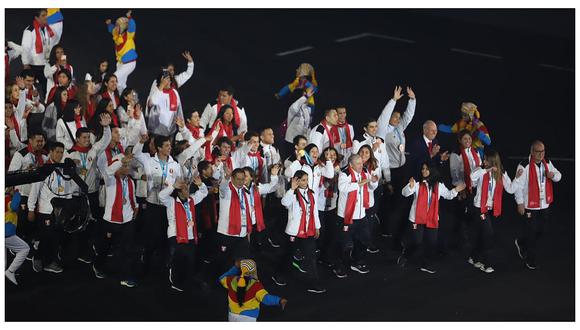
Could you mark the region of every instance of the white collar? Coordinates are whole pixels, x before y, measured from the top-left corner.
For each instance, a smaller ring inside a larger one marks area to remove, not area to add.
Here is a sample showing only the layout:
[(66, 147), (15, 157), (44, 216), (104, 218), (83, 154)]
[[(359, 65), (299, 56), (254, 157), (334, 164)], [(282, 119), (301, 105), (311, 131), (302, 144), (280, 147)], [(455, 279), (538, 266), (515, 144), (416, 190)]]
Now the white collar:
[(423, 134), (423, 138), (427, 146), (431, 141), (432, 143), (432, 140), (430, 140), (424, 135)]

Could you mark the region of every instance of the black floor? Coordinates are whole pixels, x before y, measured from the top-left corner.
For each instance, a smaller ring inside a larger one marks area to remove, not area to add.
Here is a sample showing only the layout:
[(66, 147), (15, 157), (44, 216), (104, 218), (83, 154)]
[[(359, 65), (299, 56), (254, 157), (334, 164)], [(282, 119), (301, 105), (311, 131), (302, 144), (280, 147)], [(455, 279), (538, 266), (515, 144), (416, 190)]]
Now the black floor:
[[(349, 107), (349, 119), (357, 129), (366, 117), (377, 116), (391, 95), (395, 84), (413, 85), (418, 99), (416, 117), (406, 133), (410, 138), (419, 133), (422, 122), (427, 119), (448, 123), (458, 117), (460, 102), (470, 100), (479, 105), (483, 119), (491, 132), (493, 147), (499, 150), (511, 177), (517, 164), (507, 161), (507, 156), (526, 156), (531, 140), (538, 137), (545, 140), (549, 157), (574, 158), (574, 41), (529, 31), (495, 27), (429, 15), (417, 10), (298, 11), (134, 10), (138, 26), (137, 45), (140, 59), (128, 85), (137, 87), (143, 100), (160, 66), (170, 60), (184, 68), (179, 52), (190, 49), (196, 65), (194, 77), (179, 91), (185, 106), (201, 109), (215, 98), (217, 87), (230, 82), (238, 91), (236, 95), (247, 108), (251, 127), (276, 126), (282, 121), (292, 97), (276, 102), (272, 96), (282, 85), (291, 81), (297, 64), (306, 61), (315, 65), (320, 85), (317, 101), (319, 111), (341, 102)], [(338, 280), (322, 269), (328, 280), (328, 293), (321, 295), (308, 294), (294, 281), (280, 290), (268, 278), (268, 264), (262, 267), (264, 283), (271, 292), (289, 298), (286, 312), (264, 307), (261, 320), (376, 320), (389, 321), (434, 320), (457, 321), (502, 320), (574, 320), (574, 162), (554, 162), (565, 177), (557, 186), (553, 218), (543, 238), (538, 270), (532, 273), (523, 268), (516, 254), (513, 241), (517, 226), (513, 198), (505, 197), (503, 218), (496, 222), (495, 251), (496, 273), (485, 274), (468, 265), (460, 252), (454, 251), (438, 262), (438, 274), (428, 275), (411, 268), (402, 270), (395, 265), (396, 253), (385, 248), (388, 241), (380, 242), (381, 253), (369, 257), (370, 275), (351, 274), (347, 280)], [(217, 288), (205, 294), (196, 289), (181, 295), (172, 292), (167, 285), (166, 274), (161, 272), (131, 289), (121, 287), (112, 279), (96, 280), (89, 266), (75, 263), (61, 275), (34, 273), (29, 262), (22, 267), (19, 288), (6, 284), (6, 320), (226, 320), (226, 292)], [(112, 42), (102, 22), (109, 16), (123, 15), (124, 10), (64, 10), (65, 24), (63, 43), (80, 80), (98, 57), (112, 56)], [(6, 37), (18, 43), (31, 15), (22, 10), (6, 10)], [(365, 32), (387, 35), (417, 41), (412, 43), (376, 38), (366, 38), (338, 44), (333, 40)], [(452, 52), (452, 47), (501, 56), (500, 60)], [(312, 50), (281, 57), (275, 53), (312, 45)], [(453, 138), (440, 135), (446, 149), (454, 148)], [(573, 12), (560, 12), (562, 19), (574, 21)], [(555, 65), (572, 71), (548, 69), (539, 64)], [(18, 60), (13, 66), (13, 72), (18, 72)]]

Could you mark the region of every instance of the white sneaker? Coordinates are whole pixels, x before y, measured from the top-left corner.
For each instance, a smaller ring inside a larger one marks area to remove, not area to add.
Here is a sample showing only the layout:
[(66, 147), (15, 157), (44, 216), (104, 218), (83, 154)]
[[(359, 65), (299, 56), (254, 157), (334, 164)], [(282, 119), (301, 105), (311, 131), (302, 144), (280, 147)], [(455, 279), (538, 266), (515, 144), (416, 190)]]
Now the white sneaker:
[(516, 239), (515, 238), (514, 242), (519, 256), (521, 260), (524, 260), (523, 253), (522, 255), (521, 249), (518, 243), (518, 240)]
[(474, 265), (474, 261), (470, 256), (467, 261), (469, 264)]
[(14, 285), (18, 285), (18, 284), (15, 277), (15, 273), (8, 270), (6, 270), (5, 273), (6, 278), (11, 281)]
[(480, 269), (484, 272), (486, 273), (490, 273), (494, 272), (494, 271), (493, 267), (489, 266), (487, 266), (483, 265)]
[(482, 269), (484, 266), (484, 264), (480, 262), (477, 262), (473, 264), (474, 267), (480, 269)]

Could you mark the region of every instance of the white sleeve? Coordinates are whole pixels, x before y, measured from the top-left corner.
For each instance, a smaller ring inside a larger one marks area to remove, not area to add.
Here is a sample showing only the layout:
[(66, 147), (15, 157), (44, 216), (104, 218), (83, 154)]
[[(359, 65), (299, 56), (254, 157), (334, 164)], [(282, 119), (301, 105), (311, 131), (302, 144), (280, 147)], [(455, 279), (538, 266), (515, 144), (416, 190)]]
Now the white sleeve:
[(301, 166), (300, 162), (297, 160), (296, 160), (292, 162), (291, 165), (286, 168), (284, 172), (284, 176), (288, 179), (291, 179), (292, 177), (295, 173)]
[(111, 139), (111, 131), (110, 126), (107, 126), (103, 128), (103, 136), (94, 144), (92, 148), (96, 150), (95, 151), (97, 155), (103, 152), (107, 147), (110, 143)]
[(517, 187), (514, 193), (516, 202), (519, 206), (519, 204), (524, 204), (524, 197), (523, 193), (524, 185), (527, 181), (525, 178), (527, 175), (526, 171), (525, 173), (525, 168), (520, 164), (519, 164), (516, 170), (516, 174), (520, 169), (524, 171), (524, 172), (520, 177), (513, 180), (517, 182)]
[(460, 156), (455, 153), (452, 153), (450, 157), (449, 166), (450, 164), (450, 171), (452, 182), (453, 185), (457, 185), (463, 183), (464, 179), (461, 175), (461, 163)]
[(15, 149), (18, 150), (22, 149), (23, 148), (27, 146), (19, 140), (17, 135), (15, 129), (11, 129), (9, 133), (10, 138), (10, 142)]
[(502, 181), (504, 188), (505, 191), (510, 194), (514, 194), (515, 190), (516, 192), (518, 188), (518, 184), (517, 181), (512, 181), (506, 172), (504, 172), (502, 177)]
[(331, 161), (329, 160), (327, 160), (324, 167), (322, 167), (321, 175), (329, 179), (333, 179), (335, 174), (334, 171), (334, 167)]
[(439, 187), (438, 192), (439, 190), (439, 196), (445, 198), (443, 199), (451, 200), (457, 196), (458, 194), (458, 192), (454, 189), (449, 190), (443, 183), (439, 183)]
[(554, 182), (558, 182), (561, 180), (562, 176), (561, 172), (557, 169), (554, 166), (551, 161), (548, 164), (548, 169), (549, 171), (554, 173), (554, 176), (552, 180)]
[(287, 208), (288, 208), (292, 205), (294, 196), (295, 196), (295, 191), (291, 189), (289, 189), (281, 200), (281, 204)]
[(351, 181), (346, 174), (341, 172), (339, 176), (338, 185), (338, 187), (339, 191), (348, 193), (349, 192), (353, 191), (358, 190), (359, 186), (360, 185), (356, 182), (351, 182)]
[(56, 65), (50, 66), (51, 65), (47, 62), (44, 67), (44, 74), (46, 78), (52, 81), (54, 80), (53, 77), (57, 70), (57, 66)]
[(258, 191), (260, 195), (265, 195), (275, 191), (277, 187), (278, 180), (278, 176), (271, 176), (271, 180), (270, 183), (260, 184), (258, 187)]
[(415, 182), (415, 184), (413, 188), (411, 188), (409, 183), (404, 187), (402, 188), (402, 192), (401, 192), (404, 197), (408, 197), (415, 193), (416, 190), (419, 183)]
[(186, 71), (183, 72), (176, 76), (175, 75), (175, 79), (177, 83), (178, 88), (179, 88), (184, 84), (192, 77), (194, 70), (194, 62), (192, 61), (193, 62), (188, 62)]
[(289, 107), (288, 114), (288, 120), (289, 122), (291, 118), (297, 115), (301, 108), (301, 106), (307, 102), (307, 98), (304, 96), (303, 96), (298, 99)]
[(477, 168), (473, 170), (470, 176), (472, 182), (474, 182), (474, 183), (478, 181), (486, 174), (486, 170), (481, 168), (482, 167), (477, 167)]
[(173, 199), (171, 196), (172, 192), (173, 194), (174, 189), (173, 185), (168, 185), (168, 186), (161, 190), (158, 195), (159, 199), (160, 202), (168, 208)]
[(410, 99), (407, 106), (406, 110), (404, 113), (400, 123), (399, 126), (401, 129), (401, 131), (404, 131), (408, 125), (409, 125), (413, 118), (415, 112), (416, 104), (416, 99)]
[(29, 212), (31, 211), (35, 211), (37, 202), (40, 196), (40, 191), (42, 187), (44, 184), (43, 180), (42, 182), (36, 182), (32, 184), (30, 190), (27, 202)]
[[(389, 124), (390, 118), (394, 109), (396, 105), (396, 101), (395, 100), (391, 98), (385, 106), (380, 115), (377, 121), (378, 127), (387, 127)], [(384, 139), (386, 138), (383, 136), (379, 136)]]
[(207, 126), (211, 126), (214, 123), (210, 123), (212, 115), (211, 115), (213, 110), (212, 106), (208, 103), (205, 108), (202, 114), (200, 121), (200, 126), (205, 130), (209, 127)]
[(31, 55), (32, 47), (32, 32), (27, 29), (25, 29), (23, 33), (21, 45), (22, 47), (21, 59), (23, 65), (30, 65), (32, 61)]
[(208, 194), (208, 190), (206, 185), (202, 183), (202, 184), (196, 192), (192, 195), (191, 196), (193, 199), (195, 204), (199, 204)]

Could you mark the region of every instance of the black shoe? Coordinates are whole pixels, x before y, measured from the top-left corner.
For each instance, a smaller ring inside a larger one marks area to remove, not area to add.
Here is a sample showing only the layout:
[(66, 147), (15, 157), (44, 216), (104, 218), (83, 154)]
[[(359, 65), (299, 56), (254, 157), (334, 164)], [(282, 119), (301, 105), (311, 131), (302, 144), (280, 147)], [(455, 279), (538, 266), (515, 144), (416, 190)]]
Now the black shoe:
[(287, 283), (283, 277), (279, 275), (274, 275), (271, 277), (274, 283), (279, 286), (286, 286), (287, 284)]
[(271, 247), (272, 246), (274, 248), (279, 248), (280, 246), (280, 244), (279, 244), (271, 239), (272, 238), (268, 238), (268, 240), (267, 240)]
[(523, 259), (524, 261), (524, 258), (521, 247), (520, 246), (517, 239), (515, 239), (514, 241), (517, 251), (518, 255), (522, 261)]
[(407, 260), (407, 258), (403, 255), (401, 254), (397, 259), (397, 265), (398, 265), (403, 268), (405, 267)]
[(380, 250), (374, 246), (370, 246), (367, 248), (367, 252), (373, 254), (375, 254), (379, 252)]
[(101, 271), (96, 268), (94, 264), (93, 264), (92, 268), (96, 278), (98, 279), (102, 279), (106, 277), (104, 273), (104, 272)]
[(326, 289), (321, 287), (322, 286), (315, 286), (307, 289), (308, 292), (314, 293), (318, 294), (326, 292)]
[(436, 271), (433, 267), (429, 266), (423, 266), (419, 269), (422, 271), (430, 274), (435, 274), (436, 272)]
[(338, 266), (340, 267), (337, 267), (332, 270), (336, 277), (340, 279), (345, 278), (349, 277), (348, 276), (343, 266)]
[(88, 256), (79, 256), (76, 260), (86, 264), (91, 264), (93, 261), (91, 257), (87, 255)]
[(294, 261), (292, 262), (292, 266), (296, 268), (296, 269), (302, 273), (307, 273), (307, 271), (302, 268), (300, 264), (300, 262)]
[(535, 263), (535, 262), (526, 261), (525, 264), (526, 267), (531, 270), (536, 270), (537, 268), (536, 264)]
[(318, 259), (318, 263), (327, 267), (330, 268), (334, 265), (333, 264), (329, 262), (324, 259)]
[(358, 272), (362, 274), (366, 274), (370, 272), (370, 271), (366, 265), (364, 264), (360, 264), (358, 265), (352, 265), (350, 266), (351, 270)]

